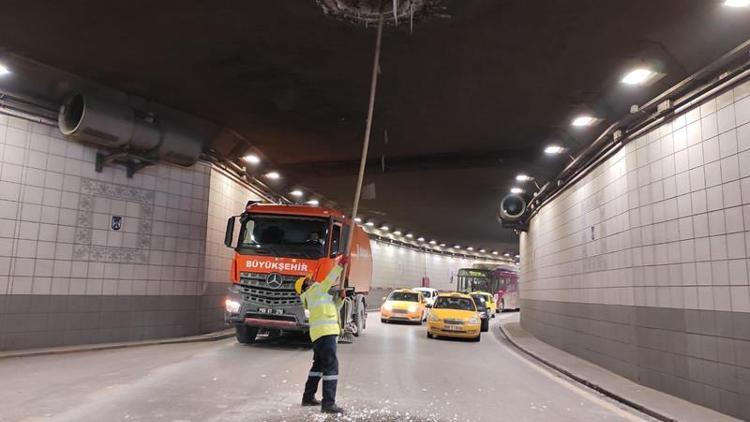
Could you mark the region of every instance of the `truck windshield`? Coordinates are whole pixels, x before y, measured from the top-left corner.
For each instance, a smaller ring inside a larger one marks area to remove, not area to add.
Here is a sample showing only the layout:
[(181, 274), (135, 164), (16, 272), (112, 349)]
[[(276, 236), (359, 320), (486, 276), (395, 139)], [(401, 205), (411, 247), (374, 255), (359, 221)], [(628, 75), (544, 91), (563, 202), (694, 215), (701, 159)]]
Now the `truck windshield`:
[(240, 237), (238, 245), (238, 252), (247, 254), (266, 255), (281, 257), (290, 257), (312, 259), (322, 258), (326, 252), (326, 240), (328, 236), (329, 219), (317, 218), (269, 215), (249, 214), (241, 220)]

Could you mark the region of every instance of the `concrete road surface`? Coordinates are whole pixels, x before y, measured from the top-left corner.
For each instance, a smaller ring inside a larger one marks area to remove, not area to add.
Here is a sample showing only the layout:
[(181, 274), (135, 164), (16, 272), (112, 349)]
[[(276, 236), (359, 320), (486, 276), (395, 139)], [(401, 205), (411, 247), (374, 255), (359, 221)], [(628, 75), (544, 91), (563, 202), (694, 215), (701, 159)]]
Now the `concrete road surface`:
[[(323, 417), (316, 408), (301, 408), (299, 404), (312, 353), (303, 338), (268, 339), (253, 346), (240, 345), (231, 339), (214, 342), (169, 345), (0, 360), (0, 421), (314, 421), (337, 420), (375, 421), (584, 421), (645, 420), (622, 406), (569, 382), (527, 360), (494, 334), (498, 329), (494, 323), (490, 333), (484, 333), (480, 343), (426, 339), (424, 326), (380, 324), (377, 314), (370, 314), (367, 332), (353, 345), (339, 345), (341, 368), (338, 402), (351, 411), (345, 418)], [(510, 313), (498, 318), (514, 317)]]

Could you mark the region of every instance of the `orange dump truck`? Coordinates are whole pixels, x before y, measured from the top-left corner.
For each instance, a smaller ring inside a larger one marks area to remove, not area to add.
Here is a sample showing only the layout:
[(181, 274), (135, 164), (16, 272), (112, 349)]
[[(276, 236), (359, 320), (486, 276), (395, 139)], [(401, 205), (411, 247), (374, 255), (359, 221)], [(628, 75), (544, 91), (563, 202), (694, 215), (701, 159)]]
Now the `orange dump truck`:
[(364, 230), (338, 210), (322, 207), (249, 203), (245, 212), (228, 220), (224, 244), (235, 250), (231, 271), (232, 284), (225, 302), (225, 321), (235, 326), (237, 340), (242, 343), (253, 343), (259, 331), (307, 331), (309, 327), (307, 314), (294, 288), (295, 281), (301, 276), (310, 274), (319, 283), (346, 253), (350, 230), (354, 230), (353, 243), (344, 285), (347, 293), (340, 320), (352, 334), (359, 335), (366, 326), (366, 297), (371, 285), (372, 261), (369, 237)]

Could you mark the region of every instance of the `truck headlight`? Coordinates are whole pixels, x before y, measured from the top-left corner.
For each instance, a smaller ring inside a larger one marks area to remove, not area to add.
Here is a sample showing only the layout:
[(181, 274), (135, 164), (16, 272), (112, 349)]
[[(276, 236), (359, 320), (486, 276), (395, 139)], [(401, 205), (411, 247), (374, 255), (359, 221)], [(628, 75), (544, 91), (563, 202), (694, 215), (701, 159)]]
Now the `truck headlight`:
[(230, 313), (235, 314), (239, 312), (240, 308), (240, 303), (234, 300), (227, 298), (225, 301), (225, 308), (228, 313)]
[(480, 323), (480, 319), (477, 317), (473, 317), (467, 321), (469, 322), (467, 323), (472, 324), (478, 324)]
[(414, 303), (415, 304), (409, 304), (408, 308), (408, 312), (411, 313), (413, 313), (417, 311), (418, 307), (418, 305)]

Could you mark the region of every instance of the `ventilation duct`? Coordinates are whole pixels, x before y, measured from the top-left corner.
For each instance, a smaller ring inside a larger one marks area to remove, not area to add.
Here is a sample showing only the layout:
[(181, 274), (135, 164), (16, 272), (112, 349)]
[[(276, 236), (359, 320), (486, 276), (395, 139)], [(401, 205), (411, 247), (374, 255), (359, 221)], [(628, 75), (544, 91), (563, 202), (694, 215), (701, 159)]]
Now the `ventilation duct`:
[(501, 201), (497, 216), (500, 221), (504, 223), (514, 223), (521, 219), (526, 211), (527, 205), (525, 201), (520, 195), (511, 194), (504, 197)]
[(60, 109), (58, 116), (58, 127), (65, 136), (113, 149), (126, 149), (157, 157), (166, 161), (185, 166), (194, 165), (202, 151), (203, 140), (191, 135), (177, 125), (168, 121), (161, 121), (151, 114), (135, 109), (128, 104), (109, 101), (77, 92), (66, 99)]

